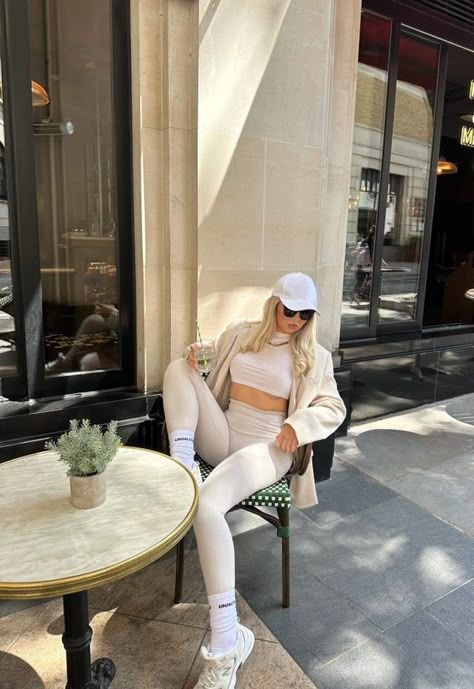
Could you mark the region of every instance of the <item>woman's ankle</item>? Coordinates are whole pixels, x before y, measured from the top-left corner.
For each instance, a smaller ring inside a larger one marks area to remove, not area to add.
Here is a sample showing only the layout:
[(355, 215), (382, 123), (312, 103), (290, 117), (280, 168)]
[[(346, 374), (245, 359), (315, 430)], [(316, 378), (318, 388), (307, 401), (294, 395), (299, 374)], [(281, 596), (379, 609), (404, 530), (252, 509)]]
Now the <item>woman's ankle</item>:
[(237, 616), (235, 590), (232, 590), (227, 592), (208, 596), (210, 611), (211, 639), (209, 649), (211, 653), (220, 655), (228, 653), (234, 648), (237, 641), (238, 620)]
[(195, 452), (194, 447), (194, 432), (186, 429), (179, 429), (170, 433), (169, 434), (170, 456), (180, 460), (184, 465), (191, 469), (193, 465)]

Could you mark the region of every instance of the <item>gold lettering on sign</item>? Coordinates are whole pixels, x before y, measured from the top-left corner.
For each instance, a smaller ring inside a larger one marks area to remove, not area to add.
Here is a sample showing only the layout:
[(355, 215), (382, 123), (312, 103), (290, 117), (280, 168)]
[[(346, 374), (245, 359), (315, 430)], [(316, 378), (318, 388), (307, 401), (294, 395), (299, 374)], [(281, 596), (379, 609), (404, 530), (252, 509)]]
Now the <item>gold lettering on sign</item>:
[(474, 100), (474, 80), (471, 80), (469, 88), (469, 98), (470, 100)]
[(461, 145), (465, 146), (474, 147), (474, 127), (469, 127), (463, 126), (461, 130), (461, 134), (460, 141)]

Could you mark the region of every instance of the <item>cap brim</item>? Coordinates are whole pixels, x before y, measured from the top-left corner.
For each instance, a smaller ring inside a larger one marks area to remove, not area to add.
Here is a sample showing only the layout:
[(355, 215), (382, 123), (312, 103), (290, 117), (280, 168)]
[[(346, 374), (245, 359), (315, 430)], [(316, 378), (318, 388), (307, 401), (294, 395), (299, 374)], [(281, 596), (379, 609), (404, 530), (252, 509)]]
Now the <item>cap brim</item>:
[(280, 301), (289, 309), (293, 311), (310, 310), (315, 311), (319, 316), (320, 314), (318, 309), (314, 305), (307, 301), (303, 300), (282, 299), (280, 296)]

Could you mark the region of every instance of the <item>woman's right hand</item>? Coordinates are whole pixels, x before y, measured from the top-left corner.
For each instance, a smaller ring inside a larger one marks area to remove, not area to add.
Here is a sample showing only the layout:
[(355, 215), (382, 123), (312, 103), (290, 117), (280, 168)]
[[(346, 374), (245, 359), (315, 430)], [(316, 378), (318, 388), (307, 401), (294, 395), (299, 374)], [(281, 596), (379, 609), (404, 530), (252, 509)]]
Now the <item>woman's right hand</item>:
[(198, 368), (197, 360), (195, 354), (195, 344), (190, 344), (192, 345), (189, 345), (186, 351), (186, 359), (187, 363), (192, 369), (197, 370)]

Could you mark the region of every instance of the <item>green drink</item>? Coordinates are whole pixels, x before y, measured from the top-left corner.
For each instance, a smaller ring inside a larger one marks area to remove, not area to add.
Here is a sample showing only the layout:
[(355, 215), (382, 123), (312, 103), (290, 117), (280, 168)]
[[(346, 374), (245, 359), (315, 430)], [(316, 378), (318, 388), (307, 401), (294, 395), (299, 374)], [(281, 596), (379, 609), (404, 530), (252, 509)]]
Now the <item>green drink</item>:
[(203, 340), (195, 344), (194, 353), (196, 359), (199, 372), (206, 374), (210, 372), (214, 365), (216, 357), (216, 348), (214, 340)]

